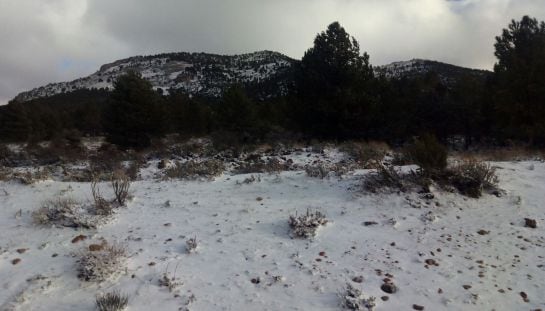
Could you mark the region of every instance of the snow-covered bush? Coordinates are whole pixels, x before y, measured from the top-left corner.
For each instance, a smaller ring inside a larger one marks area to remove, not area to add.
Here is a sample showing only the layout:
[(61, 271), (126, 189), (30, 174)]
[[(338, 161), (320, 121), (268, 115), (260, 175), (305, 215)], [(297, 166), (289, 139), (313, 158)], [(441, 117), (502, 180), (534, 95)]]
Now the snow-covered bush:
[(128, 303), (128, 295), (122, 294), (118, 291), (97, 295), (96, 300), (96, 306), (99, 311), (119, 311), (126, 310)]
[(80, 203), (70, 198), (59, 197), (55, 199), (45, 201), (38, 210), (32, 213), (32, 217), (35, 223), (41, 225), (55, 225), (67, 227), (72, 227), (95, 228), (98, 222), (93, 215), (90, 215), (86, 207)]
[(118, 244), (108, 245), (106, 243), (105, 247), (95, 251), (88, 250), (83, 253), (78, 261), (78, 278), (85, 281), (101, 282), (113, 277), (122, 271), (125, 267), (127, 256), (126, 248), (123, 246)]
[(470, 197), (477, 198), (481, 196), (484, 189), (494, 189), (498, 183), (498, 179), (495, 173), (495, 169), (489, 164), (471, 159), (462, 162), (449, 170), (448, 178), (448, 182), (458, 190), (462, 194)]
[(194, 179), (202, 177), (211, 179), (218, 176), (222, 174), (225, 168), (224, 162), (217, 160), (206, 160), (198, 162), (198, 161), (191, 160), (183, 163), (177, 161), (176, 165), (166, 170), (165, 174), (167, 178)]
[(363, 310), (370, 311), (374, 310), (375, 306), (376, 306), (375, 302), (376, 298), (372, 296), (367, 298), (363, 295), (362, 291), (354, 287), (348, 282), (345, 290), (339, 294), (341, 301), (341, 306), (346, 309), (353, 310)]
[(294, 236), (301, 238), (311, 238), (315, 236), (320, 226), (326, 225), (328, 221), (324, 214), (318, 211), (311, 212), (308, 208), (306, 214), (302, 215), (290, 215), (288, 222)]

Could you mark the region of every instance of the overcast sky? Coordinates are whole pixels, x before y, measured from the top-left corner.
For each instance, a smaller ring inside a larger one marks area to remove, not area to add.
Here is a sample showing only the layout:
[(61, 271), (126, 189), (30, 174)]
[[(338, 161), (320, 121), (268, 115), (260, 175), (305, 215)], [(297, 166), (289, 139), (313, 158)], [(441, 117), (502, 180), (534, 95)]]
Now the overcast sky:
[(360, 43), (362, 49), (370, 54), (373, 66), (414, 58), (432, 59), (469, 67), (491, 69), (495, 61), (493, 50), (494, 37), (514, 18), (518, 20), (525, 14), (545, 20), (545, 0), (159, 0), (0, 0), (0, 103), (5, 103), (20, 92), (52, 82), (72, 80), (93, 73), (100, 65), (125, 57), (175, 51), (191, 51), (227, 54), (234, 54), (264, 50), (278, 51), (298, 59), (311, 45), (316, 34), (326, 28), (330, 22), (339, 21)]

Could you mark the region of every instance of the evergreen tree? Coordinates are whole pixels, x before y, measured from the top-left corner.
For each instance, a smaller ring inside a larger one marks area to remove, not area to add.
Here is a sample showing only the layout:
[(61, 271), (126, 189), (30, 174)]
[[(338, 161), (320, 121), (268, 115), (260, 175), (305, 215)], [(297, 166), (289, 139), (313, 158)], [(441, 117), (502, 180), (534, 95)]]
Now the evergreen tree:
[(111, 95), (110, 102), (110, 106), (105, 117), (106, 122), (105, 126), (107, 134), (108, 141), (123, 148), (143, 148), (149, 146), (151, 142), (151, 138), (163, 134), (165, 129), (164, 111), (161, 98), (152, 88), (151, 84), (141, 77), (139, 73), (131, 71), (120, 77), (114, 84), (114, 89)]
[(494, 67), (496, 83), (495, 102), (501, 128), (505, 128), (506, 133), (509, 137), (525, 139), (533, 143), (545, 144), (545, 23), (524, 15), (521, 21), (512, 20), (507, 29), (503, 29), (502, 35), (496, 38), (495, 51), (498, 61)]
[(324, 137), (334, 137), (341, 138), (360, 135), (366, 130), (367, 118), (374, 103), (369, 91), (372, 87), (374, 78), (372, 69), (369, 63), (369, 57), (367, 53), (360, 55), (360, 48), (358, 42), (346, 32), (337, 21), (328, 26), (327, 30), (317, 35), (314, 41), (314, 46), (307, 50), (301, 62), (298, 80), (298, 93), (301, 103), (297, 112), (299, 120), (305, 131)]

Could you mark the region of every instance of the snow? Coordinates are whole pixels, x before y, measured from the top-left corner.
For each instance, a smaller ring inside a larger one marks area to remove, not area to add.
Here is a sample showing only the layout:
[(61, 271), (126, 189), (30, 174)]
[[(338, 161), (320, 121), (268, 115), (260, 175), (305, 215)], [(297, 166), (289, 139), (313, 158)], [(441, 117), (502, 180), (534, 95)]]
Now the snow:
[[(496, 162), (501, 187), (507, 193), (501, 197), (486, 194), (481, 199), (469, 199), (456, 194), (434, 190), (434, 199), (422, 199), (419, 194), (365, 194), (360, 189), (361, 177), (369, 172), (362, 170), (338, 178), (320, 179), (310, 178), (302, 171), (290, 171), (275, 175), (260, 174), (261, 181), (248, 184), (241, 183), (251, 175), (232, 175), (228, 172), (213, 181), (165, 181), (152, 178), (157, 170), (154, 162), (141, 172), (143, 179), (132, 184), (133, 201), (118, 211), (113, 222), (94, 230), (40, 227), (32, 223), (31, 213), (40, 207), (40, 203), (56, 196), (71, 197), (84, 202), (91, 200), (89, 183), (46, 181), (29, 186), (13, 182), (0, 182), (0, 310), (95, 310), (94, 299), (97, 293), (118, 290), (129, 295), (130, 310), (325, 310), (339, 310), (339, 294), (349, 282), (367, 297), (376, 296), (376, 310), (410, 310), (413, 304), (424, 306), (426, 310), (528, 310), (545, 308), (545, 265), (545, 212), (543, 208), (543, 193), (545, 189), (545, 164), (538, 161), (521, 162)], [(125, 244), (129, 253), (128, 266), (120, 278), (99, 284), (82, 282), (77, 277), (76, 260), (87, 245), (100, 242), (100, 238)], [(310, 208), (325, 213), (329, 221), (312, 240), (291, 238), (288, 223), (289, 214), (303, 213)], [(287, 156), (300, 164), (311, 163), (316, 160), (338, 162), (344, 156), (336, 150), (327, 150), (323, 155), (300, 153)], [(171, 292), (158, 284), (165, 273), (182, 283)], [(385, 294), (380, 287), (387, 276), (399, 288), (395, 294)], [(186, 249), (186, 241), (196, 236), (199, 247), (190, 255)], [(537, 219), (538, 227), (534, 229), (524, 227), (525, 217)], [(107, 182), (99, 185), (105, 197), (112, 196)], [(92, 237), (79, 243), (71, 243), (72, 239), (81, 234)], [(520, 292), (527, 293), (529, 302), (523, 302)], [(362, 284), (351, 280), (363, 275)], [(426, 264), (426, 259), (433, 259), (438, 265)], [(16, 266), (11, 263), (16, 258), (22, 259)], [(490, 231), (484, 235), (477, 234), (479, 230)], [(390, 296), (388, 301), (380, 300), (384, 296)]]

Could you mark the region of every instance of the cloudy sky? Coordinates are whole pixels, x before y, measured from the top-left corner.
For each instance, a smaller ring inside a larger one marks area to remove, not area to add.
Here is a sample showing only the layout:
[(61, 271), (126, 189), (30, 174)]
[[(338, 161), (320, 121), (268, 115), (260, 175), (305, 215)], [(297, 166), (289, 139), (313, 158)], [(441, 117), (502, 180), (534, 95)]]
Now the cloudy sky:
[(359, 41), (362, 48), (370, 54), (372, 64), (377, 65), (414, 58), (427, 58), (469, 67), (491, 69), (494, 63), (493, 48), (494, 38), (513, 18), (519, 19), (526, 14), (545, 20), (545, 0), (159, 0), (0, 0), (0, 103), (5, 103), (20, 92), (52, 82), (70, 80), (90, 74), (103, 64), (125, 57), (175, 51), (200, 51), (225, 54), (235, 54), (267, 49), (281, 52), (295, 58), (300, 58), (311, 45), (315, 35), (333, 21), (338, 21)]

